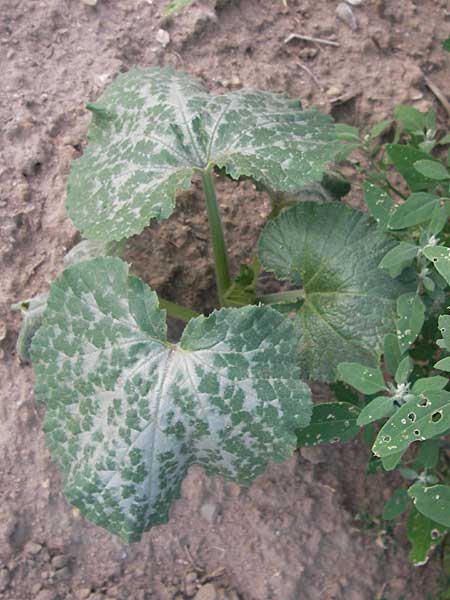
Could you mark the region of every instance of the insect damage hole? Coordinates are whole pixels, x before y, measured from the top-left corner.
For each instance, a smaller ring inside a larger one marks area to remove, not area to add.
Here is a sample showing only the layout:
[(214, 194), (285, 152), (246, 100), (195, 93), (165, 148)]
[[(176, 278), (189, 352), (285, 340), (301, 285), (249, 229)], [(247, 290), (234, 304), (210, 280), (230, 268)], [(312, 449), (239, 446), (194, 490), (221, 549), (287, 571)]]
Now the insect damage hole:
[(434, 424), (435, 423), (439, 422), (442, 418), (442, 412), (438, 411), (435, 411), (431, 416), (431, 420)]
[(436, 540), (440, 535), (439, 531), (437, 529), (433, 529), (431, 532), (431, 538), (434, 540)]
[(420, 434), (420, 430), (416, 429), (413, 431), (413, 433), (415, 436), (419, 436)]
[(411, 422), (415, 422), (416, 418), (416, 414), (412, 412), (407, 415), (408, 418)]

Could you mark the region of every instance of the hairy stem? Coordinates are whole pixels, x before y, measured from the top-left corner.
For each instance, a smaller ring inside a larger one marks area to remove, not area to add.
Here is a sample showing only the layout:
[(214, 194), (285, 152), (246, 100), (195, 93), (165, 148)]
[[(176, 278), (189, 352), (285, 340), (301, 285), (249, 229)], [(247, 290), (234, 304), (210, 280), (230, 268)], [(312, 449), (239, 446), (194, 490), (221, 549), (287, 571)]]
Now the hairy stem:
[(179, 319), (185, 322), (187, 322), (191, 319), (199, 316), (199, 313), (170, 301), (159, 298), (159, 304), (160, 308), (166, 310), (168, 316)]
[(219, 209), (216, 196), (212, 174), (212, 167), (208, 166), (202, 173), (202, 179), (203, 187), (206, 199), (208, 221), (214, 256), (216, 282), (218, 293), (219, 301), (221, 305), (225, 304), (226, 293), (231, 284), (228, 255), (226, 249)]

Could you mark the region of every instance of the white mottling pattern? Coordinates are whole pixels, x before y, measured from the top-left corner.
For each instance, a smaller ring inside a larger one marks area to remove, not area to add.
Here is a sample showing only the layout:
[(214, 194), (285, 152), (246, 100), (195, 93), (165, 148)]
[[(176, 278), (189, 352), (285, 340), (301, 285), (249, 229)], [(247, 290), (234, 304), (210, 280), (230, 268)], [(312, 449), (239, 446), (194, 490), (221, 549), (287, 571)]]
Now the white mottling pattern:
[(43, 326), (33, 339), (32, 352), (37, 377), (36, 396), (47, 405), (45, 428), (49, 448), (64, 473), (66, 495), (88, 518), (130, 541), (138, 539), (144, 530), (167, 520), (171, 502), (177, 497), (188, 466), (194, 463), (202, 465), (209, 474), (218, 474), (242, 484), (248, 484), (263, 471), (268, 461), (280, 461), (288, 457), (296, 447), (296, 432), (308, 424), (312, 408), (309, 388), (300, 380), (296, 359), (295, 325), (271, 308), (250, 306), (239, 309), (224, 309), (189, 321), (178, 346), (167, 343), (165, 312), (159, 309), (157, 295), (138, 279), (128, 276), (128, 266), (118, 258), (96, 258), (68, 268), (52, 286)]
[(289, 101), (284, 95), (252, 90), (241, 90), (222, 96), (213, 96), (196, 80), (187, 74), (168, 68), (134, 69), (125, 74), (119, 75), (91, 108), (94, 116), (89, 130), (89, 144), (83, 156), (74, 162), (68, 185), (67, 210), (75, 224), (88, 239), (117, 240), (140, 232), (152, 218), (166, 219), (174, 209), (176, 190), (190, 188), (193, 170), (212, 163), (224, 168), (234, 178), (250, 176), (272, 189), (295, 192), (309, 182), (319, 180), (325, 167), (339, 149), (331, 119), (314, 110), (302, 110), (298, 102)]

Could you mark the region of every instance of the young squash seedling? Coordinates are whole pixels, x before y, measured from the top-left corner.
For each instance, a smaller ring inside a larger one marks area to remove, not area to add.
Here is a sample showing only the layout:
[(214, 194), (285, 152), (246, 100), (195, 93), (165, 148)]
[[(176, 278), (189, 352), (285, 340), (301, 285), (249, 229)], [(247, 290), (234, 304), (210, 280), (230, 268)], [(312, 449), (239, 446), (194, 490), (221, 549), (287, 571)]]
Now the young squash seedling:
[[(73, 166), (68, 185), (67, 210), (88, 243), (51, 287), (38, 331), (22, 336), (25, 347), (32, 336), (31, 357), (36, 374), (36, 398), (47, 406), (44, 427), (49, 447), (64, 476), (66, 496), (87, 518), (130, 541), (138, 540), (143, 532), (165, 520), (191, 463), (242, 484), (248, 484), (272, 461), (283, 461), (301, 442), (302, 431), (311, 422), (311, 393), (304, 380), (335, 381), (338, 364), (344, 360), (375, 368), (382, 352), (384, 336), (395, 329), (397, 297), (414, 290), (410, 283), (395, 280), (377, 265), (395, 244), (368, 215), (335, 202), (302, 201), (302, 188), (322, 179), (325, 167), (341, 150), (332, 119), (278, 94), (245, 89), (222, 96), (212, 96), (197, 79), (171, 69), (135, 69), (118, 77), (89, 109), (93, 114), (87, 149)], [(190, 188), (193, 174), (202, 181), (214, 257), (219, 309), (207, 317), (159, 298), (144, 282), (129, 274), (129, 266), (116, 256), (98, 256), (82, 261), (86, 254), (120, 254), (119, 242), (142, 231), (152, 219), (165, 219), (174, 211), (177, 191)], [(214, 171), (232, 178), (252, 178), (261, 188), (295, 195), (297, 201), (276, 205), (259, 239), (257, 254), (232, 278), (214, 185)], [(262, 270), (272, 272), (284, 284), (278, 293), (262, 294), (256, 279)], [(178, 344), (167, 341), (166, 313), (188, 322)], [(355, 427), (355, 412), (338, 405), (332, 407), (346, 427)]]

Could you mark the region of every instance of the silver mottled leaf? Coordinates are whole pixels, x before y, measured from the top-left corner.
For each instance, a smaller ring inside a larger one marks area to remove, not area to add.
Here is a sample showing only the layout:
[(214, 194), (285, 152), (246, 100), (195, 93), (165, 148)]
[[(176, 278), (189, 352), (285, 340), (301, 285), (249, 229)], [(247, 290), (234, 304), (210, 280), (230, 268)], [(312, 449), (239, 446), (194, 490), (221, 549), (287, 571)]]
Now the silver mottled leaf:
[(355, 362), (375, 367), (383, 347), (384, 335), (394, 330), (396, 299), (406, 289), (402, 284), (391, 279), (387, 273), (378, 267), (380, 261), (393, 244), (364, 213), (336, 203), (322, 205), (303, 203), (293, 207), (268, 224), (262, 233), (259, 244), (259, 256), (264, 268), (275, 273), (278, 278), (288, 280), (297, 285), (303, 285), (305, 300), (296, 313), (301, 327), (300, 358), (303, 376), (307, 379), (330, 381), (335, 379), (337, 365), (342, 362)]
[(333, 159), (339, 147), (331, 119), (314, 110), (302, 110), (299, 103), (279, 94), (246, 89), (219, 96), (212, 96), (199, 81), (185, 73), (166, 68), (134, 69), (116, 79), (105, 91), (96, 103), (88, 106), (94, 115), (89, 131), (89, 144), (83, 156), (74, 162), (68, 185), (67, 207), (70, 217), (86, 238), (116, 240), (141, 232), (151, 218), (167, 218), (174, 209), (176, 190), (190, 188), (193, 171), (212, 163), (224, 169), (232, 177), (249, 176), (274, 190), (295, 192), (307, 183), (320, 179), (325, 165)]
[(32, 355), (37, 377), (36, 397), (46, 405), (45, 429), (49, 448), (64, 474), (67, 498), (91, 520), (130, 541), (135, 540), (152, 526), (166, 521), (171, 503), (177, 496), (189, 464), (201, 464), (209, 474), (221, 475), (240, 484), (248, 484), (263, 471), (268, 461), (282, 461), (296, 448), (296, 432), (309, 423), (312, 408), (309, 388), (300, 381), (296, 358), (295, 326), (271, 308), (250, 306), (238, 309), (225, 309), (190, 320), (178, 345), (167, 342), (165, 312), (159, 309), (157, 296), (141, 281), (128, 275), (128, 266), (118, 258), (97, 258), (68, 268), (52, 286), (43, 325), (33, 340)]

